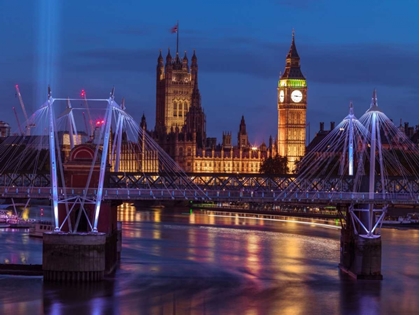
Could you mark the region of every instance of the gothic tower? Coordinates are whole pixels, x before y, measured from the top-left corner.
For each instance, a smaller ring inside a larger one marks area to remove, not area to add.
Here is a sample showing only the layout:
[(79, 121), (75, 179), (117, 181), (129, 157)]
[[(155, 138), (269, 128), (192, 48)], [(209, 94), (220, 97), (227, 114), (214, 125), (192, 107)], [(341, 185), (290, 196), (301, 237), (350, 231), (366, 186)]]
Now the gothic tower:
[(197, 149), (205, 149), (206, 133), (206, 118), (203, 109), (201, 105), (201, 98), (198, 87), (198, 77), (196, 77), (194, 81), (194, 85), (191, 100), (191, 105), (189, 110), (186, 115), (185, 119), (185, 123), (183, 131), (185, 131), (189, 134), (196, 134)]
[(198, 69), (197, 60), (194, 52), (191, 62), (191, 69), (190, 71), (186, 51), (182, 60), (177, 53), (173, 59), (168, 48), (168, 53), (166, 57), (166, 63), (164, 66), (162, 54), (160, 53), (158, 58), (156, 78), (156, 118), (155, 131), (161, 134), (168, 133), (172, 130), (184, 127), (186, 116), (191, 106), (192, 96), (194, 84), (197, 78)]
[(286, 57), (286, 64), (285, 69), (278, 82), (278, 101), (278, 153), (280, 156), (287, 157), (289, 172), (292, 173), (295, 168), (295, 162), (305, 155), (306, 131), (307, 90), (306, 80), (300, 69), (300, 59), (295, 44), (295, 37), (293, 31), (292, 36), (292, 41), (290, 49)]
[(246, 125), (245, 120), (243, 115), (239, 126), (238, 139), (238, 148), (242, 149), (247, 148), (248, 148), (248, 137), (246, 129)]

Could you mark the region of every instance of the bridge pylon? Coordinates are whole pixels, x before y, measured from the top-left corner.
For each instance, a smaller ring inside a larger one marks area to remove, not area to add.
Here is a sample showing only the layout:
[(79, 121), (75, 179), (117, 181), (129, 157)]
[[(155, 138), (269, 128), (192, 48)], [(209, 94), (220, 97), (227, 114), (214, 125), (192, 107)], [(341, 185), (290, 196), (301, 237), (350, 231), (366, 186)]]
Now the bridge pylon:
[[(94, 196), (96, 188), (95, 184), (100, 178), (100, 156), (95, 155), (95, 148), (87, 144), (76, 145), (70, 153), (68, 161), (64, 162), (63, 169), (65, 186), (71, 186), (74, 191), (72, 196), (61, 196), (67, 201), (58, 204), (58, 221), (61, 232), (53, 232), (44, 234), (43, 264), (44, 274), (44, 279), (48, 281), (65, 281), (69, 282), (90, 281), (99, 281), (107, 274), (114, 270), (119, 257), (118, 248), (118, 243), (121, 239), (121, 231), (117, 229), (116, 203), (108, 200), (101, 203), (101, 214), (98, 218), (98, 228), (100, 232), (92, 232), (95, 215), (95, 204)], [(109, 164), (104, 173), (109, 173)], [(92, 183), (87, 187), (85, 183)], [(97, 161), (93, 163), (95, 156)]]
[[(116, 202), (102, 200), (103, 188), (107, 188), (110, 168), (108, 156), (108, 150), (112, 117), (112, 112), (121, 108), (114, 101), (113, 90), (108, 101), (105, 117), (105, 123), (100, 130), (104, 142), (75, 145), (71, 140), (71, 149), (68, 159), (63, 163), (56, 151), (55, 143), (56, 130), (52, 104), (54, 100), (49, 89), (47, 106), (49, 110), (49, 135), (52, 187), (52, 200), (54, 212), (54, 232), (44, 233), (43, 240), (43, 260), (44, 280), (49, 281), (72, 282), (81, 282), (100, 281), (107, 274), (114, 270), (118, 262), (121, 237), (121, 231), (118, 227), (117, 218)], [(61, 181), (57, 180), (60, 171)], [(74, 133), (69, 133), (71, 139)], [(71, 192), (66, 188), (71, 186)], [(62, 168), (57, 167), (62, 164)]]
[[(381, 272), (382, 247), (381, 236), (378, 230), (380, 228), (388, 207), (387, 203), (381, 204), (360, 200), (349, 205), (347, 211), (347, 221), (346, 228), (342, 231), (340, 268), (358, 279), (379, 280), (383, 279)], [(376, 90), (373, 91), (371, 106), (364, 116), (362, 117), (367, 124), (368, 136), (362, 146), (362, 151), (369, 151), (369, 158), (366, 163), (368, 169), (366, 173), (363, 163), (359, 163), (357, 171), (355, 183), (353, 191), (359, 191), (368, 193), (368, 198), (370, 201), (374, 200), (376, 194), (381, 194), (384, 199), (386, 195), (385, 186), (385, 177), (386, 171), (384, 163), (384, 153), (382, 149), (381, 130), (381, 118), (383, 115), (377, 104)], [(381, 192), (376, 185), (376, 177), (379, 176), (381, 184)]]
[[(358, 221), (353, 219), (354, 214), (351, 209), (354, 206), (350, 204), (339, 204), (337, 207), (340, 211), (346, 215), (346, 223), (342, 226), (340, 242), (340, 261), (339, 266), (341, 270), (349, 274), (356, 279), (367, 280), (382, 280), (383, 278), (381, 271), (382, 247), (382, 242), (380, 236), (370, 237), (360, 236), (365, 232), (358, 223)], [(363, 220), (362, 215), (359, 219)], [(364, 211), (360, 213), (367, 213)]]

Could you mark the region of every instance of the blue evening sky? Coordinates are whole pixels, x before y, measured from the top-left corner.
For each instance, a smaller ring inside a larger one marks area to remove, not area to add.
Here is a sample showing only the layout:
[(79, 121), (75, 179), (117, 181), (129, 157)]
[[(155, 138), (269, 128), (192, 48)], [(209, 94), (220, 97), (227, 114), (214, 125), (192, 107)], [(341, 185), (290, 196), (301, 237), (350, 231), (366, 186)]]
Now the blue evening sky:
[(9, 122), (17, 132), (17, 126), (12, 107), (16, 107), (23, 122), (23, 115), (15, 94), (15, 83), (19, 85), (28, 112), (32, 113), (46, 100), (47, 85), (51, 84), (54, 97), (77, 97), (82, 89), (86, 89), (88, 97), (107, 98), (111, 87), (115, 85), (117, 102), (125, 96), (128, 111), (138, 121), (144, 112), (150, 129), (155, 126), (155, 98), (156, 64), (160, 48), (165, 58), (169, 46), (174, 57), (177, 36), (169, 32), (179, 19), (180, 36), (179, 49), (182, 55), (185, 50), (189, 58), (195, 48), (199, 66), (199, 86), (207, 119), (207, 135), (220, 138), (223, 131), (231, 131), (236, 139), (241, 116), (245, 116), (251, 144), (267, 142), (270, 135), (277, 136), (277, 82), (279, 74), (284, 68), (286, 55), (290, 46), (292, 29), (295, 29), (297, 48), (301, 58), (301, 68), (308, 81), (308, 105), (307, 120), (311, 125), (311, 138), (319, 128), (319, 122), (324, 120), (327, 130), (331, 121), (338, 123), (347, 115), (349, 102), (353, 101), (356, 116), (360, 117), (369, 107), (373, 88), (377, 89), (379, 107), (398, 125), (401, 120), (416, 126), (419, 122), (419, 9), (417, 0), (360, 0), (344, 1), (322, 0), (229, 0), (198, 1), (84, 0), (25, 0), (0, 1), (1, 56), (0, 87), (2, 102), (0, 109), (0, 120)]

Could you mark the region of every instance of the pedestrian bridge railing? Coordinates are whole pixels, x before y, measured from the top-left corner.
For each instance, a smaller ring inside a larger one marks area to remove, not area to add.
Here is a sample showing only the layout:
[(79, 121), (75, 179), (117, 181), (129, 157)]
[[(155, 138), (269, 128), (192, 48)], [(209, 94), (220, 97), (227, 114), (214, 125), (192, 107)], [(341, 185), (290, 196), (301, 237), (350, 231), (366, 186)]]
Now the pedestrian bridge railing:
[[(376, 203), (407, 204), (414, 205), (419, 203), (419, 197), (418, 193), (414, 194), (404, 193), (377, 193), (371, 194), (367, 192), (324, 192), (314, 191), (310, 192), (277, 190), (257, 191), (229, 190), (203, 190), (181, 189), (115, 188), (103, 188), (102, 200), (195, 200), (219, 202), (230, 202), (234, 201), (266, 203)], [(0, 194), (2, 198), (22, 198), (45, 199), (51, 199), (51, 187), (34, 187), (30, 188), (20, 187), (0, 187)], [(97, 189), (69, 188), (58, 188), (58, 196), (59, 200), (71, 199), (79, 196), (83, 196), (96, 200), (97, 193)]]

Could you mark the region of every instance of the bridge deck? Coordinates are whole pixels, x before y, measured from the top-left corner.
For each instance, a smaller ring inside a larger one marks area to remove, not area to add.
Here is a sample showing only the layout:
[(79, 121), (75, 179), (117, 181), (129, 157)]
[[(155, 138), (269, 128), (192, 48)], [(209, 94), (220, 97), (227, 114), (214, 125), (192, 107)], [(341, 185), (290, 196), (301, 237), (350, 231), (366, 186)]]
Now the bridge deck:
[[(419, 203), (418, 194), (398, 193), (389, 194), (375, 193), (371, 199), (370, 194), (366, 192), (308, 192), (276, 190), (258, 191), (226, 190), (210, 190), (200, 191), (189, 189), (156, 189), (124, 188), (107, 188), (103, 190), (102, 200), (198, 200), (220, 202), (240, 201), (245, 202), (272, 203), (318, 203), (322, 204), (337, 203), (351, 203), (400, 204), (415, 205)], [(8, 187), (0, 187), (0, 195), (4, 198), (20, 198), (51, 199), (51, 188), (47, 187), (33, 187), (31, 188), (19, 187), (12, 188)], [(59, 200), (68, 200), (73, 199), (79, 196), (84, 196), (96, 201), (97, 189), (67, 188), (58, 188)]]

